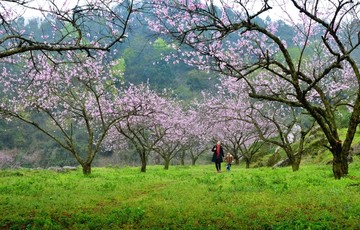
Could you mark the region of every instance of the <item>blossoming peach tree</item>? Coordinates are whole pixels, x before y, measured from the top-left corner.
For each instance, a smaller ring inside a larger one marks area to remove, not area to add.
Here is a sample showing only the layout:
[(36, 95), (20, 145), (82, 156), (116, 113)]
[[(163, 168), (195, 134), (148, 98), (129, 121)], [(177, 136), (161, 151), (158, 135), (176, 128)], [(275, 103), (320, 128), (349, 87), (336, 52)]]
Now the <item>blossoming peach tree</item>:
[(110, 131), (111, 135), (108, 136), (107, 142), (111, 145), (117, 143), (119, 139), (123, 137), (133, 145), (141, 161), (141, 172), (146, 172), (149, 156), (155, 152), (165, 161), (165, 169), (168, 169), (170, 161), (177, 153), (181, 148), (181, 144), (184, 137), (180, 124), (184, 121), (181, 107), (173, 100), (150, 89), (149, 84), (141, 84), (139, 85), (132, 85), (125, 90), (121, 95), (123, 103), (126, 107), (135, 109), (136, 113), (116, 122), (114, 126)]
[[(197, 66), (201, 69), (215, 71), (227, 76), (233, 77), (245, 82), (250, 87), (249, 94), (254, 99), (275, 101), (291, 106), (305, 109), (316, 121), (324, 133), (330, 146), (329, 148), (333, 155), (333, 173), (335, 178), (339, 179), (348, 173), (348, 163), (347, 159), (357, 126), (360, 121), (360, 97), (359, 88), (360, 76), (359, 63), (355, 55), (360, 45), (360, 36), (359, 32), (360, 24), (359, 16), (360, 2), (348, 0), (342, 1), (304, 1), (300, 0), (282, 1), (283, 5), (290, 4), (298, 11), (293, 14), (285, 13), (287, 20), (295, 35), (289, 45), (277, 32), (277, 21), (266, 21), (262, 24), (258, 23), (257, 18), (263, 15), (274, 13), (276, 1), (263, 0), (256, 3), (252, 1), (191, 1), (148, 0), (144, 5), (143, 10), (150, 14), (148, 19), (149, 27), (155, 32), (173, 39), (177, 52), (168, 58), (182, 59), (188, 64)], [(350, 116), (345, 137), (339, 136), (336, 112), (342, 105), (350, 110)]]
[[(117, 1), (109, 0), (101, 1), (97, 0), (77, 1), (62, 1), (52, 0), (42, 1), (6, 0), (0, 2), (0, 15), (1, 19), (0, 32), (0, 59), (12, 56), (16, 54), (27, 53), (33, 54), (40, 50), (43, 54), (60, 53), (67, 51), (79, 51), (87, 53), (90, 57), (95, 50), (108, 51), (117, 43), (122, 41), (126, 36), (127, 28), (131, 20), (131, 16), (134, 10), (134, 4), (132, 0), (128, 1), (127, 0)], [(28, 31), (25, 28), (26, 21), (33, 19), (35, 17), (39, 18), (38, 23), (46, 24), (50, 31), (46, 30)]]
[[(99, 151), (110, 128), (117, 122), (135, 113), (138, 108), (127, 106), (127, 102), (121, 96), (123, 89), (116, 87), (117, 79), (112, 76), (112, 67), (117, 63), (111, 62), (107, 66), (103, 55), (98, 54), (95, 59), (87, 58), (79, 62), (73, 53), (68, 53), (68, 62), (64, 65), (55, 65), (43, 56), (36, 57), (37, 66), (35, 69), (30, 60), (26, 59), (18, 64), (11, 63), (9, 71), (6, 64), (2, 65), (2, 76), (0, 80), (0, 84), (4, 94), (1, 98), (0, 107), (1, 114), (5, 117), (18, 119), (37, 128), (73, 155), (82, 167), (84, 174), (91, 174), (91, 164)], [(20, 71), (14, 73), (14, 65), (20, 67)], [(38, 119), (45, 116), (45, 119)]]
[[(122, 109), (118, 89), (114, 86), (115, 82), (110, 73), (111, 65), (105, 65), (104, 53), (126, 38), (126, 32), (130, 22), (134, 6), (133, 1), (100, 1), (96, 0), (84, 1), (64, 1), (60, 3), (55, 0), (41, 1), (32, 1), (14, 0), (14, 1), (0, 1), (0, 15), (1, 19), (0, 32), (1, 85), (2, 95), (0, 109), (1, 114), (8, 118), (16, 118), (34, 126), (46, 134), (64, 148), (73, 154), (77, 161), (82, 165), (84, 174), (90, 174), (92, 161), (99, 150), (103, 140), (112, 124), (125, 116)], [(26, 20), (32, 20), (33, 15), (38, 17), (38, 26), (45, 24), (48, 30), (26, 31)], [(39, 123), (34, 115), (39, 113), (47, 116), (51, 123)]]

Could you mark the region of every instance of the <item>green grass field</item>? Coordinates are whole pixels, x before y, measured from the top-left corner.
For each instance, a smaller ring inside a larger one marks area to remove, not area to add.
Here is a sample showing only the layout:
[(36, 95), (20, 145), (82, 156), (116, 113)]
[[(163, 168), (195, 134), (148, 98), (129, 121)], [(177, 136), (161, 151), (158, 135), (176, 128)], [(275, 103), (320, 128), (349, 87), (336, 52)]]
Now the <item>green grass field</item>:
[(232, 171), (216, 174), (214, 165), (198, 166), (172, 166), (167, 171), (161, 166), (148, 166), (147, 173), (141, 173), (138, 167), (112, 168), (94, 168), (91, 176), (83, 176), (81, 169), (63, 174), (45, 170), (0, 170), (0, 229), (360, 229), (360, 164), (358, 160), (349, 166), (349, 176), (340, 180), (334, 180), (330, 165), (302, 165), (299, 172), (292, 172), (291, 167), (274, 169), (268, 168), (245, 169), (244, 166), (233, 166)]

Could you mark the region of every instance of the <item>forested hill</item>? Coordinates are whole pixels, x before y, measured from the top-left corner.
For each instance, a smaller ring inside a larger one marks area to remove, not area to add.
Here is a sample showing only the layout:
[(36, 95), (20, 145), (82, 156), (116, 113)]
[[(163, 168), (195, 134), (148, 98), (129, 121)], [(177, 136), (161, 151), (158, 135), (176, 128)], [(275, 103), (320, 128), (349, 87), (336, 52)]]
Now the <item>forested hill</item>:
[[(191, 67), (183, 63), (178, 63), (174, 64), (172, 61), (168, 62), (162, 59), (174, 51), (171, 47), (169, 42), (150, 33), (146, 26), (141, 23), (133, 23), (130, 28), (128, 39), (123, 43), (118, 45), (117, 49), (120, 51), (117, 57), (123, 59), (124, 63), (125, 73), (124, 78), (126, 82), (130, 82), (136, 84), (148, 81), (153, 88), (160, 90), (167, 88), (171, 88), (180, 99), (188, 100), (198, 96), (200, 92), (206, 90), (215, 92), (215, 85), (217, 81), (216, 73), (209, 73), (201, 71), (194, 67)], [(285, 40), (289, 45), (293, 44), (294, 30), (284, 22), (279, 21), (279, 26), (277, 34)], [(268, 17), (266, 20), (256, 19), (260, 25), (264, 25), (268, 21), (272, 20)], [(145, 21), (140, 18), (139, 21)]]

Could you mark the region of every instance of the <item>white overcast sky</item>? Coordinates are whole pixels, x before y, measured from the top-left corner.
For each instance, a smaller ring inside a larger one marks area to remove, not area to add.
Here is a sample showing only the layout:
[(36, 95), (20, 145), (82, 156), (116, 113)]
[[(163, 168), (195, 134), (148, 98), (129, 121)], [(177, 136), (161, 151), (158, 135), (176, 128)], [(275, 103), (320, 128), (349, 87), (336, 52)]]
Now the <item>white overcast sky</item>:
[[(287, 0), (269, 0), (269, 4), (274, 8), (261, 16), (264, 20), (268, 16), (274, 20), (281, 19), (286, 21), (289, 17), (283, 12), (287, 12), (293, 17), (297, 17), (299, 11), (292, 5), (291, 1)], [(77, 0), (54, 0), (58, 7), (62, 8), (65, 7), (71, 10), (79, 1)], [(38, 17), (42, 15), (38, 12), (31, 11), (29, 10), (25, 11), (18, 9), (21, 11), (18, 13), (24, 13), (25, 18)], [(252, 8), (255, 10), (260, 8), (262, 0), (249, 0), (247, 6)], [(44, 7), (48, 1), (44, 0), (34, 0), (32, 4), (36, 7), (40, 6)], [(80, 2), (84, 2), (87, 0), (80, 0)]]

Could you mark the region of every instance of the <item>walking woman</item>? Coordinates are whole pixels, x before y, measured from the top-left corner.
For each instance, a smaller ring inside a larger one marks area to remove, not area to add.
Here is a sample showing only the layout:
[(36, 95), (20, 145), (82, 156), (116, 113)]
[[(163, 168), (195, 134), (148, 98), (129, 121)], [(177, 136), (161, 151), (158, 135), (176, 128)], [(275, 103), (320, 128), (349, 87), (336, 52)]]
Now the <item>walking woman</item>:
[(212, 162), (215, 162), (216, 169), (218, 173), (221, 173), (221, 162), (223, 162), (224, 153), (222, 148), (221, 143), (219, 140), (216, 145), (212, 148), (213, 155), (212, 160)]

